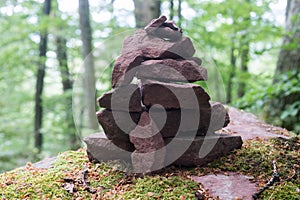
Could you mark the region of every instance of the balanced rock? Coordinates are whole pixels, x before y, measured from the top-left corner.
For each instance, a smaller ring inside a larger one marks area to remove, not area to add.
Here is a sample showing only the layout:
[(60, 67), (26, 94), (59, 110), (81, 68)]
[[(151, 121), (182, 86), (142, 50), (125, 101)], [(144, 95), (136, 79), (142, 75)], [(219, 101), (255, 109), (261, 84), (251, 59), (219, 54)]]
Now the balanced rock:
[(158, 18), (153, 20), (146, 26), (144, 30), (149, 34), (166, 40), (175, 41), (179, 40), (182, 36), (182, 30), (172, 21), (167, 21), (167, 18), (164, 16), (162, 16)]
[(230, 120), (228, 113), (225, 108), (221, 103), (215, 102), (211, 102), (211, 118), (209, 126), (209, 128), (208, 132), (213, 133), (225, 127), (229, 124)]
[(165, 156), (163, 152), (164, 142), (163, 138), (154, 122), (150, 117), (148, 112), (142, 112), (138, 125), (135, 129), (131, 131), (130, 136), (130, 141), (134, 144), (135, 150), (132, 154), (132, 163), (135, 171), (139, 173), (143, 171), (146, 172), (150, 171), (155, 170), (155, 168), (159, 166), (162, 167), (164, 163), (164, 158)]
[[(198, 166), (202, 166), (222, 156), (229, 154), (232, 150), (241, 148), (243, 142), (242, 141), (241, 137), (237, 136), (227, 135), (221, 135), (216, 134), (212, 135), (204, 136), (198, 136), (195, 138), (184, 137), (168, 138), (164, 140), (168, 144), (173, 144), (167, 146), (166, 151), (167, 156), (165, 162), (167, 164), (172, 163), (179, 166), (191, 167)], [(177, 152), (184, 152), (176, 161), (172, 162), (174, 158), (178, 157)], [(187, 145), (189, 147), (186, 149)]]
[(187, 59), (192, 57), (195, 53), (195, 49), (191, 40), (187, 37), (183, 37), (179, 40), (175, 42), (166, 40), (146, 34), (148, 33), (144, 30), (137, 30), (135, 34), (126, 38), (125, 39), (123, 45), (122, 52), (122, 56), (130, 52), (137, 51), (142, 51), (142, 55), (146, 58), (160, 59), (167, 58), (182, 58)]
[(136, 127), (140, 117), (140, 113), (131, 113), (120, 111), (111, 111), (107, 109), (105, 109), (98, 112), (97, 111), (97, 116), (98, 120), (102, 127), (108, 139), (109, 139), (117, 146), (125, 150), (129, 151), (133, 151), (134, 147), (132, 143), (130, 142), (129, 137), (129, 133)]
[[(98, 100), (99, 106), (106, 109), (97, 112), (98, 120), (102, 127), (107, 138), (92, 135), (85, 138), (89, 159), (97, 161), (115, 159), (130, 160), (135, 173), (142, 173), (155, 171), (172, 164), (189, 167), (204, 165), (219, 157), (227, 154), (234, 149), (241, 147), (242, 143), (241, 137), (229, 135), (229, 136), (215, 134), (216, 131), (226, 126), (230, 120), (227, 111), (221, 103), (210, 103), (210, 97), (201, 86), (192, 83), (192, 82), (208, 80), (207, 70), (201, 66), (202, 60), (194, 56), (195, 49), (191, 40), (187, 37), (182, 36), (182, 30), (172, 21), (167, 21), (165, 15), (153, 20), (142, 30), (138, 30), (132, 35), (124, 38), (121, 55), (114, 64), (112, 75), (112, 90), (102, 95)], [(138, 84), (132, 84), (133, 80)]]
[(112, 85), (113, 89), (114, 87), (126, 84), (128, 84), (132, 81), (134, 74), (132, 73), (126, 73), (129, 71), (142, 63), (143, 59), (143, 55), (141, 51), (139, 50), (134, 50), (121, 55), (115, 62), (112, 74)]
[(150, 107), (153, 105), (158, 104), (162, 106), (166, 109), (188, 109), (207, 108), (211, 108), (209, 103), (210, 97), (201, 86), (194, 84), (182, 84), (166, 83), (155, 81), (147, 81), (142, 84), (143, 103), (146, 107)]
[[(180, 133), (187, 136), (190, 135), (206, 135), (208, 130), (210, 121), (211, 110), (209, 107), (204, 109), (200, 109), (200, 111), (182, 109), (180, 110), (168, 110), (152, 109), (151, 117), (157, 126), (162, 128), (160, 132), (164, 138), (168, 138), (173, 137)], [(161, 116), (163, 116), (164, 111), (167, 116), (165, 121), (161, 120)]]
[(141, 94), (138, 85), (134, 84), (130, 84), (124, 86), (118, 87), (110, 91), (105, 93), (100, 97), (96, 100), (98, 101), (100, 107), (106, 108), (111, 110), (112, 109), (118, 111), (136, 112), (140, 112), (142, 111), (141, 98)]
[(141, 63), (141, 65), (137, 71), (137, 77), (162, 81), (185, 82), (191, 82), (207, 80), (207, 71), (205, 68), (201, 67), (195, 62), (193, 60), (171, 59), (165, 59), (161, 60), (148, 60)]
[(127, 151), (119, 148), (113, 142), (106, 138), (104, 134), (102, 133), (98, 133), (96, 134), (91, 134), (84, 138), (84, 141), (87, 145), (87, 154), (90, 161), (98, 162), (100, 161), (121, 160), (128, 162), (131, 162), (130, 152)]

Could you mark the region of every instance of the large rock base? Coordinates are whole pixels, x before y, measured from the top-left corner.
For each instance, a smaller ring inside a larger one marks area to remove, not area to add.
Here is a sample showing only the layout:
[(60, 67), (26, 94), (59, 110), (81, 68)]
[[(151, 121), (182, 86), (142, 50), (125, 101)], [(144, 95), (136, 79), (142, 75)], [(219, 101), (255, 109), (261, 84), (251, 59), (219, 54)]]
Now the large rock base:
[[(173, 165), (187, 167), (203, 166), (220, 157), (227, 155), (235, 149), (241, 148), (243, 142), (240, 136), (217, 134), (211, 134), (213, 135), (189, 137), (163, 138), (166, 146), (159, 150), (165, 152), (164, 158), (165, 164), (160, 164), (159, 169), (169, 165)], [(150, 161), (153, 163), (158, 163), (150, 159), (155, 159), (155, 156), (142, 156), (142, 154), (138, 154), (123, 150), (114, 145), (109, 139), (105, 138), (104, 134), (92, 134), (83, 139), (87, 144), (87, 149), (89, 160), (95, 162), (114, 160), (120, 160), (132, 164), (131, 158), (134, 158), (133, 167), (138, 168), (137, 173), (143, 173), (143, 167), (146, 173), (154, 166), (148, 166)], [(155, 170), (159, 170), (156, 165)], [(161, 161), (157, 162), (161, 163)]]
[[(197, 136), (194, 138), (184, 137), (178, 138), (180, 137), (174, 138), (166, 138), (165, 142), (168, 143), (166, 154), (165, 163), (167, 165), (170, 163), (179, 166), (190, 167), (199, 166), (203, 166), (214, 160), (218, 158), (229, 154), (232, 150), (241, 148), (243, 142), (240, 136), (227, 135), (215, 134), (204, 136)], [(178, 154), (178, 152), (183, 152), (180, 157)], [(177, 160), (173, 161), (178, 155), (179, 157)]]
[(91, 134), (84, 138), (84, 141), (87, 145), (87, 153), (89, 161), (94, 162), (108, 161), (115, 160), (120, 160), (124, 161), (128, 163), (131, 163), (131, 156), (130, 158), (131, 153), (120, 148), (114, 144), (111, 140), (107, 139), (107, 138), (104, 133), (97, 133), (95, 134)]

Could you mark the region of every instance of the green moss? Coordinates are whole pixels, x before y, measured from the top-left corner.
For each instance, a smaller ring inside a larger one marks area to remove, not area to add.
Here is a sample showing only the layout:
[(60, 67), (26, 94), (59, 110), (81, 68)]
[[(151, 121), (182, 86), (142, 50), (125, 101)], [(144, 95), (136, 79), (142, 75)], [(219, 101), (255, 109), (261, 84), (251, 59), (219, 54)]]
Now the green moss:
[(167, 177), (160, 176), (146, 176), (145, 177), (136, 179), (130, 187), (130, 189), (122, 194), (122, 198), (127, 199), (178, 199), (182, 198), (189, 199), (195, 199), (194, 193), (199, 189), (199, 185), (193, 181), (183, 178), (177, 176)]
[[(101, 163), (95, 164), (88, 161), (85, 150), (71, 151), (59, 155), (57, 160), (51, 168), (47, 169), (36, 169), (29, 164), (23, 169), (17, 169), (0, 175), (0, 198), (5, 199), (113, 199), (194, 199), (194, 195), (197, 190), (202, 191), (205, 197), (209, 196), (205, 193), (201, 185), (190, 180), (189, 176), (230, 171), (237, 172), (251, 176), (262, 187), (271, 178), (273, 171), (272, 161), (276, 159), (279, 174), (281, 180), (261, 194), (260, 199), (300, 199), (300, 180), (298, 175), (300, 168), (300, 141), (299, 137), (287, 140), (279, 138), (267, 140), (251, 140), (244, 143), (242, 149), (234, 151), (231, 155), (216, 160), (205, 167), (191, 169), (170, 167), (164, 170), (160, 173), (152, 176), (148, 175), (141, 177), (137, 177), (133, 174), (128, 174), (118, 171), (116, 167), (117, 163)], [(85, 187), (82, 181), (82, 172), (87, 168), (86, 181), (90, 186), (89, 188)], [(66, 191), (70, 185), (75, 189), (73, 193)]]

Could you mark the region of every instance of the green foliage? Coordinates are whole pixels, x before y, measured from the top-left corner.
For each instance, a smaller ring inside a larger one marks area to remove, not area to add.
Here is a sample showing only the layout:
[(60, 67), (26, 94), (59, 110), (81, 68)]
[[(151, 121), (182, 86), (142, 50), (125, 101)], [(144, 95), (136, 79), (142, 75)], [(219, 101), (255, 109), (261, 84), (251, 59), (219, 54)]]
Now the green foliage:
[[(251, 112), (260, 113), (262, 116), (267, 109), (271, 109), (270, 106), (271, 103), (284, 108), (280, 116), (276, 116), (276, 113), (272, 114), (272, 110), (269, 111), (272, 117), (272, 123), (280, 126), (285, 121), (289, 121), (294, 122), (292, 130), (299, 134), (300, 130), (300, 117), (299, 119), (300, 111), (300, 98), (293, 101), (294, 97), (299, 95), (300, 91), (300, 87), (299, 83), (300, 79), (300, 74), (296, 71), (289, 71), (289, 72), (278, 75), (275, 83), (271, 84), (264, 84), (260, 83), (258, 86), (254, 87), (242, 98), (237, 101), (235, 105), (240, 108)], [(286, 101), (282, 103), (281, 100), (283, 99), (292, 99), (291, 103)], [(264, 85), (268, 85), (267, 87)]]

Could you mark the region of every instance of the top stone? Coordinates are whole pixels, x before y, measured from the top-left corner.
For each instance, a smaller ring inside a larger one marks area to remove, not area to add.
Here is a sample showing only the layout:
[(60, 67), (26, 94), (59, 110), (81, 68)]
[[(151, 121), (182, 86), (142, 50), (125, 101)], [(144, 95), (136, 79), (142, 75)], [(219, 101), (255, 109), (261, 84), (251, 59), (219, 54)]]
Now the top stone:
[(185, 37), (180, 38), (178, 41), (174, 42), (170, 40), (166, 40), (162, 38), (147, 34), (146, 30), (137, 30), (134, 35), (129, 36), (125, 39), (123, 43), (122, 54), (127, 54), (131, 52), (138, 51), (142, 52), (143, 57), (148, 58), (156, 59), (161, 58), (161, 59), (168, 58), (174, 58), (172, 59), (181, 58), (187, 59), (192, 58), (195, 52), (195, 49), (192, 42), (189, 38)]
[(149, 34), (166, 40), (174, 41), (178, 41), (182, 36), (182, 30), (178, 27), (177, 26), (174, 21), (165, 21), (168, 19), (164, 16), (161, 16), (160, 18), (154, 19), (145, 27), (145, 31)]

